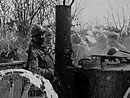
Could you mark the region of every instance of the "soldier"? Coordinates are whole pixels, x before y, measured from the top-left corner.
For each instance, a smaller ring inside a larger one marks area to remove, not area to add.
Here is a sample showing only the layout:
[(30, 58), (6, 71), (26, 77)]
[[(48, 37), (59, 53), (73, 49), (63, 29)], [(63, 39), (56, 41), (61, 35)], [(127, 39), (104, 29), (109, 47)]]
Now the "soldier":
[(88, 55), (105, 55), (107, 52), (107, 48), (109, 47), (108, 44), (108, 39), (106, 35), (104, 34), (103, 34), (99, 35), (99, 37), (97, 39), (97, 41), (94, 47), (90, 48)]
[[(120, 50), (127, 51), (129, 50), (123, 45), (124, 44), (119, 43), (118, 38), (119, 40), (119, 35), (115, 32), (109, 32), (107, 36), (108, 36), (108, 45), (111, 47), (109, 48), (114, 47)], [(113, 55), (118, 56), (123, 56), (128, 57), (129, 55), (125, 53), (123, 53), (119, 51), (120, 52), (118, 52), (115, 54)], [(108, 48), (108, 50), (109, 50), (109, 49)]]
[(50, 47), (52, 44), (53, 32), (50, 28), (45, 28), (45, 32), (46, 30), (45, 35), (45, 40), (44, 41), (47, 46), (49, 45)]
[[(48, 46), (46, 46), (45, 41), (46, 37), (45, 39), (47, 33), (52, 33), (51, 30), (47, 31), (48, 30), (44, 28), (37, 24), (33, 25), (30, 32), (31, 32), (31, 52), (28, 51), (30, 51), (28, 48), (27, 52), (29, 57), (30, 54), (30, 57), (29, 66), (32, 71), (41, 75), (47, 79), (51, 81), (53, 81), (54, 75), (54, 64), (52, 55), (49, 50)], [(33, 58), (37, 57), (38, 58), (34, 59)], [(34, 60), (31, 60), (32, 58)], [(51, 36), (50, 34), (49, 36)]]
[(71, 57), (73, 60), (73, 64), (76, 66), (78, 66), (78, 61), (83, 58), (86, 57), (88, 51), (88, 47), (89, 48), (87, 43), (83, 42), (83, 40), (81, 36), (77, 33), (75, 33), (71, 35), (72, 51), (73, 51)]
[[(27, 63), (28, 61), (27, 65), (29, 65), (29, 70), (33, 72), (41, 75), (45, 78), (48, 79), (52, 84), (54, 80), (54, 56), (52, 55), (52, 51), (50, 50), (52, 50), (50, 46), (51, 46), (51, 41), (52, 31), (47, 29), (48, 28), (43, 28), (43, 27), (37, 24), (34, 24), (31, 29), (30, 31), (31, 35), (31, 40), (30, 45), (26, 52), (28, 53), (28, 58)], [(30, 96), (41, 95), (41, 92), (33, 86), (31, 86), (29, 93)]]
[(130, 41), (130, 37), (126, 37), (124, 40), (123, 46), (124, 45), (128, 50), (129, 52), (130, 50), (130, 43), (129, 45)]

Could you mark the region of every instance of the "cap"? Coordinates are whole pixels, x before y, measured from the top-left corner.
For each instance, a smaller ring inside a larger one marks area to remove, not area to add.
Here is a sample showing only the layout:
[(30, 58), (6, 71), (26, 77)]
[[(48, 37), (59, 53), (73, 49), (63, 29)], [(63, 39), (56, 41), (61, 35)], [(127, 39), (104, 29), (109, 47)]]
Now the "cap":
[(31, 31), (31, 36), (33, 36), (38, 35), (36, 34), (43, 35), (45, 31), (45, 30), (41, 25), (35, 24), (31, 27), (30, 33)]
[(117, 40), (119, 37), (119, 36), (116, 32), (108, 32), (107, 36), (109, 36), (107, 37), (113, 39)]

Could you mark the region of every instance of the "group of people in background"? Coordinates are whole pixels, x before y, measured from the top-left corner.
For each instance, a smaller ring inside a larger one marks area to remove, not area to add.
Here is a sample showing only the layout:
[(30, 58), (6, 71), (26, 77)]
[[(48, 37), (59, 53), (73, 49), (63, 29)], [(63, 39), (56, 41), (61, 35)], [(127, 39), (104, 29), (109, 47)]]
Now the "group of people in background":
[[(53, 32), (50, 28), (39, 26), (41, 25), (35, 24), (34, 24), (30, 30), (31, 35), (30, 38), (29, 46), (26, 50), (18, 49), (11, 50), (10, 52), (3, 51), (0, 55), (0, 57), (8, 58), (10, 59), (11, 57), (11, 61), (8, 62), (15, 61), (27, 61), (29, 66), (29, 70), (30, 70), (35, 73), (42, 75), (43, 77), (47, 79), (52, 83), (54, 82), (55, 78), (55, 72), (54, 68), (55, 60), (54, 48), (55, 47), (53, 42)], [(128, 38), (124, 39), (124, 42), (122, 43), (119, 42), (119, 35), (115, 32), (106, 32), (98, 34), (95, 38), (95, 36), (92, 37), (95, 39), (95, 43), (91, 42), (92, 39), (87, 39), (89, 38), (85, 35), (81, 35), (81, 34), (76, 32), (76, 33), (71, 34), (71, 39), (72, 51), (71, 58), (73, 62), (73, 64), (77, 66), (80, 59), (85, 58), (92, 55), (107, 55), (108, 51), (113, 47), (114, 47), (120, 50), (126, 51), (130, 51), (130, 46), (129, 41), (130, 43), (130, 37), (126, 37)], [(118, 52), (113, 55), (120, 56), (124, 56), (129, 58), (130, 56), (130, 55), (120, 52)], [(34, 87), (32, 86), (30, 91), (34, 91)], [(15, 57), (17, 57), (18, 55), (18, 58), (14, 58)], [(12, 61), (12, 57), (13, 58), (13, 61)], [(5, 61), (4, 63), (6, 63)]]
[[(74, 33), (71, 35), (72, 51), (73, 49), (72, 55), (72, 59), (76, 60), (74, 62), (75, 65), (77, 65), (79, 60), (83, 58), (86, 58), (87, 56), (94, 55), (108, 55), (107, 53), (109, 49), (112, 49), (110, 48), (114, 47), (120, 50), (126, 51), (130, 51), (130, 46), (129, 41), (130, 43), (130, 37), (126, 37), (128, 38), (124, 39), (124, 42), (122, 43), (119, 42), (119, 34), (115, 32), (110, 32), (106, 31), (106, 32), (101, 33), (95, 38), (96, 42), (95, 43), (91, 43), (91, 39), (88, 40), (87, 37), (83, 37), (83, 36), (79, 34), (81, 33)], [(118, 52), (113, 55), (117, 56), (130, 57), (130, 55), (125, 53), (123, 53), (119, 51), (120, 52)], [(91, 44), (93, 45), (90, 45)]]
[[(16, 57), (17, 54), (19, 57), (19, 59), (13, 59), (16, 60), (26, 61), (28, 60), (28, 56), (30, 56), (30, 59), (35, 58), (35, 59), (29, 61), (29, 65), (33, 70), (33, 71), (37, 72), (52, 81), (53, 80), (54, 72), (55, 54), (53, 54), (54, 47), (55, 47), (53, 42), (52, 42), (54, 38), (53, 38), (54, 33), (53, 32), (50, 28), (46, 27), (43, 27), (37, 24), (34, 24), (30, 30), (31, 35), (31, 39), (30, 40), (29, 45), (31, 45), (31, 50), (29, 50), (29, 46), (26, 50), (18, 49), (11, 50), (10, 52), (14, 54), (13, 56)], [(126, 37), (128, 38), (124, 39), (124, 42), (122, 43), (119, 42), (119, 34), (118, 34), (115, 32), (109, 32), (108, 31), (101, 33), (96, 33), (99, 35), (93, 36), (93, 39), (88, 39), (88, 36), (80, 34), (80, 32), (71, 34), (72, 53), (71, 59), (73, 60), (73, 64), (77, 65), (79, 60), (88, 56), (93, 55), (107, 55), (108, 50), (112, 47), (115, 47), (120, 50), (126, 51), (130, 51), (130, 46), (129, 41), (130, 43), (130, 37)], [(130, 55), (124, 53), (118, 52), (113, 55), (119, 56), (123, 56), (130, 57)], [(0, 57), (7, 58), (7, 57), (9, 54), (9, 52), (3, 51), (0, 56)], [(94, 38), (95, 42), (92, 41)], [(11, 60), (13, 57), (10, 56)], [(92, 34), (91, 35), (92, 37)], [(12, 51), (14, 52), (11, 52)]]
[[(74, 63), (74, 64), (78, 64), (78, 61), (81, 59), (91, 55), (107, 55), (108, 50), (112, 47), (115, 47), (120, 50), (126, 51), (130, 51), (130, 46), (129, 41), (130, 43), (130, 37), (125, 38), (123, 42), (121, 43), (120, 44), (119, 38), (120, 38), (118, 33), (114, 32), (110, 32), (106, 31), (107, 32), (99, 33), (97, 34), (99, 35), (93, 36), (93, 39), (89, 38), (88, 36), (80, 34), (80, 32), (76, 32), (72, 34), (71, 35), (72, 53), (72, 59)], [(46, 51), (48, 47), (53, 50), (54, 50), (54, 43), (52, 42), (53, 40), (53, 35), (54, 35), (53, 31), (49, 28), (40, 26), (41, 25), (35, 24), (34, 24), (31, 29), (30, 31), (31, 35), (31, 40), (30, 40), (32, 44), (32, 50), (31, 54), (35, 55), (34, 57), (39, 54), (40, 54), (45, 51)], [(15, 49), (18, 51), (15, 51), (19, 56), (20, 59), (18, 60), (27, 61), (28, 57), (28, 48), (26, 51), (21, 49)], [(49, 63), (46, 65), (49, 65), (53, 70), (54, 68), (54, 66), (50, 66), (55, 64), (52, 64), (52, 63), (52, 58), (54, 61), (55, 57), (55, 54), (51, 54), (51, 59), (49, 59), (50, 57), (46, 56), (47, 59), (45, 60), (50, 60), (46, 63)], [(130, 55), (120, 52), (118, 52), (113, 55), (120, 56), (130, 57)], [(3, 51), (0, 57), (3, 56), (4, 58), (4, 55), (6, 52), (7, 51)], [(31, 65), (33, 65), (40, 65), (39, 61)], [(31, 62), (35, 62), (35, 59), (31, 61), (30, 60), (30, 64), (32, 63)], [(94, 44), (92, 40), (96, 40), (95, 41)], [(34, 53), (34, 51), (36, 52), (38, 49), (38, 51), (37, 53)], [(40, 56), (43, 58), (45, 58), (42, 55)], [(41, 58), (36, 58), (36, 59), (40, 59)], [(92, 36), (92, 34), (90, 35)], [(93, 34), (93, 31), (92, 32)], [(7, 57), (7, 54), (6, 55)], [(32, 56), (31, 57), (32, 59)]]
[[(114, 47), (120, 50), (126, 51), (130, 51), (130, 46), (129, 41), (130, 43), (130, 37), (125, 38), (124, 41), (125, 42), (120, 43), (119, 38), (120, 38), (118, 33), (114, 32), (109, 32), (107, 31), (102, 33), (101, 32), (96, 34), (98, 35), (94, 36), (93, 35), (93, 39), (88, 39), (90, 38), (86, 35), (85, 35), (80, 34), (80, 32), (75, 32), (72, 34), (71, 35), (72, 53), (71, 59), (72, 59), (74, 64), (77, 65), (79, 60), (88, 56), (93, 55), (107, 55), (108, 50), (112, 48), (110, 47)], [(37, 24), (34, 24), (30, 30), (31, 35), (31, 39), (30, 42), (32, 46), (31, 50), (31, 54), (29, 54), (30, 49), (25, 50), (25, 51), (21, 49), (15, 49), (18, 51), (14, 51), (19, 54), (20, 59), (18, 60), (27, 61), (28, 57), (28, 55), (31, 55), (31, 58), (36, 57), (38, 54), (39, 56), (35, 59), (34, 59), (28, 64), (32, 67), (34, 65), (39, 66), (44, 69), (45, 68), (48, 66), (49, 66), (49, 69), (54, 69), (54, 62), (53, 62), (55, 58), (55, 54), (52, 54), (46, 55), (46, 59), (45, 57), (45, 53), (44, 55), (40, 55), (46, 51), (47, 51), (48, 47), (49, 47), (50, 50), (54, 50), (54, 43), (52, 43), (54, 35), (53, 31), (49, 28), (47, 27), (43, 27)], [(118, 53), (113, 54), (117, 56), (130, 57), (130, 55), (120, 52), (116, 52)], [(40, 65), (43, 64), (45, 65), (45, 62), (43, 63), (42, 59), (46, 60), (47, 66)], [(3, 51), (0, 57), (3, 56), (4, 58), (5, 51)], [(94, 44), (92, 40), (93, 40), (94, 39), (95, 41)], [(36, 67), (38, 71), (40, 69)], [(93, 31), (90, 33), (94, 33)], [(46, 72), (49, 70), (47, 69), (48, 70), (44, 72)], [(92, 34), (91, 35), (92, 37)], [(7, 54), (6, 55), (7, 57)]]

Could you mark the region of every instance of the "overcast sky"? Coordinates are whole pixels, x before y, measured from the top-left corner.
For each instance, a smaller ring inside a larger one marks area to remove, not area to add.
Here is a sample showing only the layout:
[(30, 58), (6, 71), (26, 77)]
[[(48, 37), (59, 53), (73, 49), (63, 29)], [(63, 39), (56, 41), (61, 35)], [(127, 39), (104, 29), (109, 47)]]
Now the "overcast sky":
[[(102, 23), (107, 19), (104, 17), (108, 17), (110, 19), (108, 20), (112, 22), (112, 12), (114, 16), (117, 21), (117, 16), (121, 17), (120, 18), (121, 21), (123, 16), (123, 11), (124, 9), (124, 14), (127, 19), (129, 17), (130, 9), (130, 0), (76, 0), (80, 2), (80, 5), (79, 6), (84, 8), (84, 9), (80, 15), (80, 18), (82, 18), (83, 23), (88, 22), (93, 23), (95, 22)], [(77, 2), (73, 3), (76, 4), (76, 3)]]
[[(74, 6), (78, 4), (79, 9), (82, 8), (83, 8), (83, 9), (80, 14), (79, 17), (82, 22), (83, 24), (84, 22), (84, 24), (88, 22), (93, 24), (96, 23), (104, 23), (106, 20), (107, 17), (111, 23), (112, 22), (113, 24), (112, 13), (113, 13), (115, 20), (118, 21), (118, 17), (116, 16), (119, 16), (121, 23), (123, 19), (123, 11), (124, 9), (124, 14), (126, 19), (128, 19), (130, 16), (130, 0), (75, 0), (74, 4), (72, 6), (72, 11)], [(67, 1), (71, 2), (73, 0), (66, 0), (67, 3)], [(10, 0), (6, 0), (8, 1)], [(64, 0), (60, 0), (62, 1)]]

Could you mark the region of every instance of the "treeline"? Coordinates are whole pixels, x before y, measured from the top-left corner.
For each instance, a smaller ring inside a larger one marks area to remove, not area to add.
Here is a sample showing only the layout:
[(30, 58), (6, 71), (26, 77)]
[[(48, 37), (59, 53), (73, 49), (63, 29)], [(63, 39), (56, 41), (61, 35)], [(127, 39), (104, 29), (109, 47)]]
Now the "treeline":
[(42, 25), (43, 26), (48, 26), (54, 30), (55, 28), (55, 20), (54, 22), (55, 14), (55, 5), (61, 2), (57, 0), (0, 0), (0, 45), (3, 46), (0, 50), (4, 47), (8, 49), (12, 48), (13, 47), (18, 47), (23, 48), (23, 49), (27, 47), (27, 43), (29, 40), (30, 35), (29, 32), (30, 28), (33, 23), (37, 23)]

